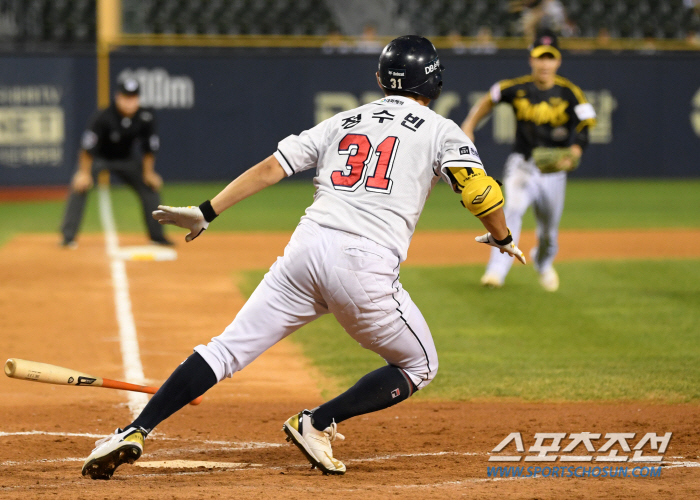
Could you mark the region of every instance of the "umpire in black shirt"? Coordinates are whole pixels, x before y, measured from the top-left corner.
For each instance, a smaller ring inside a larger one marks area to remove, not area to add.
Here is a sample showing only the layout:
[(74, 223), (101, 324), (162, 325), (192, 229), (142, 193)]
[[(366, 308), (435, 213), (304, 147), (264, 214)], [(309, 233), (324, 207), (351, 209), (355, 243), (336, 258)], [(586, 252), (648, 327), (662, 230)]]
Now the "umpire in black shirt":
[[(139, 104), (139, 83), (136, 79), (128, 78), (119, 82), (113, 102), (107, 109), (96, 112), (82, 138), (78, 170), (73, 176), (67, 207), (61, 229), (63, 237), (62, 245), (68, 247), (76, 247), (75, 239), (82, 220), (87, 193), (93, 185), (96, 175), (102, 170), (107, 170), (121, 179), (135, 190), (141, 201), (144, 217), (151, 241), (156, 244), (171, 245), (172, 243), (164, 237), (163, 228), (150, 216), (160, 203), (159, 191), (162, 185), (162, 178), (154, 171), (155, 155), (159, 148), (159, 138), (156, 130), (155, 117), (151, 111), (141, 108)], [(133, 157), (133, 144), (138, 138), (142, 153), (141, 160)]]

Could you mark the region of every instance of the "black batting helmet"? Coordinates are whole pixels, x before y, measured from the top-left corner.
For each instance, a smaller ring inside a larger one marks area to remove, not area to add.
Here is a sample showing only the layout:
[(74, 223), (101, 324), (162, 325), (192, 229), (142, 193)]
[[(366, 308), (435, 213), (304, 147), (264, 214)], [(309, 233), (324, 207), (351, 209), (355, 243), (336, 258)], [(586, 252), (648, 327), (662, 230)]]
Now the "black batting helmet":
[(397, 38), (390, 42), (383, 50), (379, 59), (378, 71), (380, 84), (388, 91), (406, 92), (426, 97), (432, 100), (438, 98), (442, 89), (442, 72), (445, 68), (440, 63), (436, 49), (428, 39), (414, 34)]

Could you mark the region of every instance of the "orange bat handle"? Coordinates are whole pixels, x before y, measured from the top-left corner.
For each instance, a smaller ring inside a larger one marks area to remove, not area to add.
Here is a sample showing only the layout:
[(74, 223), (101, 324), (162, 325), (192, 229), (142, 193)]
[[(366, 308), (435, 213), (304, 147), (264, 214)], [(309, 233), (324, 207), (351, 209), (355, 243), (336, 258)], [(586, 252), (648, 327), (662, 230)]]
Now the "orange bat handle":
[[(156, 387), (144, 386), (108, 379), (102, 379), (102, 383), (101, 387), (115, 389), (151, 394), (155, 394), (159, 388)], [(190, 402), (191, 405), (199, 405), (203, 399), (203, 395)]]

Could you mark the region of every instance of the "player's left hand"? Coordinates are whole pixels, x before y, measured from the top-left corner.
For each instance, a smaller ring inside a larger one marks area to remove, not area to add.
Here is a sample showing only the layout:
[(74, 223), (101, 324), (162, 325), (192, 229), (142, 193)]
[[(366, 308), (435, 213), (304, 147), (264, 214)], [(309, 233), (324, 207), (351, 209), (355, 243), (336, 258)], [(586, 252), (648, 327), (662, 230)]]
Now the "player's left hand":
[(161, 224), (175, 225), (187, 229), (190, 231), (185, 238), (186, 242), (190, 242), (202, 233), (206, 229), (208, 228), (209, 222), (206, 221), (200, 208), (191, 206), (185, 207), (174, 207), (159, 205), (157, 210), (153, 212), (153, 218)]
[(476, 241), (482, 243), (492, 246), (500, 250), (501, 253), (506, 253), (518, 259), (522, 264), (526, 264), (526, 260), (523, 253), (515, 244), (512, 240), (512, 237), (510, 231), (507, 239), (511, 239), (508, 243), (502, 242), (504, 244), (499, 244), (490, 232), (475, 238)]
[(578, 167), (582, 153), (582, 150), (580, 146), (574, 143), (569, 149), (568, 154), (559, 159), (556, 165), (556, 170), (561, 171), (565, 171), (570, 172), (574, 170)]
[(145, 171), (143, 174), (143, 179), (144, 183), (154, 191), (159, 192), (163, 184), (162, 178), (159, 174), (154, 171)]

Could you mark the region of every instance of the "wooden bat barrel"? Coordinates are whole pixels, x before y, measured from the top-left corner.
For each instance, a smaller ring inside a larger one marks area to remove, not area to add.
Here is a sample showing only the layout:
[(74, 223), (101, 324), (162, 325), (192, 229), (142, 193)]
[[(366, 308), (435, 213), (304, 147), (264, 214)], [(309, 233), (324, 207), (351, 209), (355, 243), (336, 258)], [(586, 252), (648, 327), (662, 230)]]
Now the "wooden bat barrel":
[(102, 386), (102, 379), (91, 375), (74, 370), (49, 364), (15, 358), (7, 359), (4, 368), (5, 374), (9, 377), (24, 380), (53, 384), (63, 385), (86, 386)]

